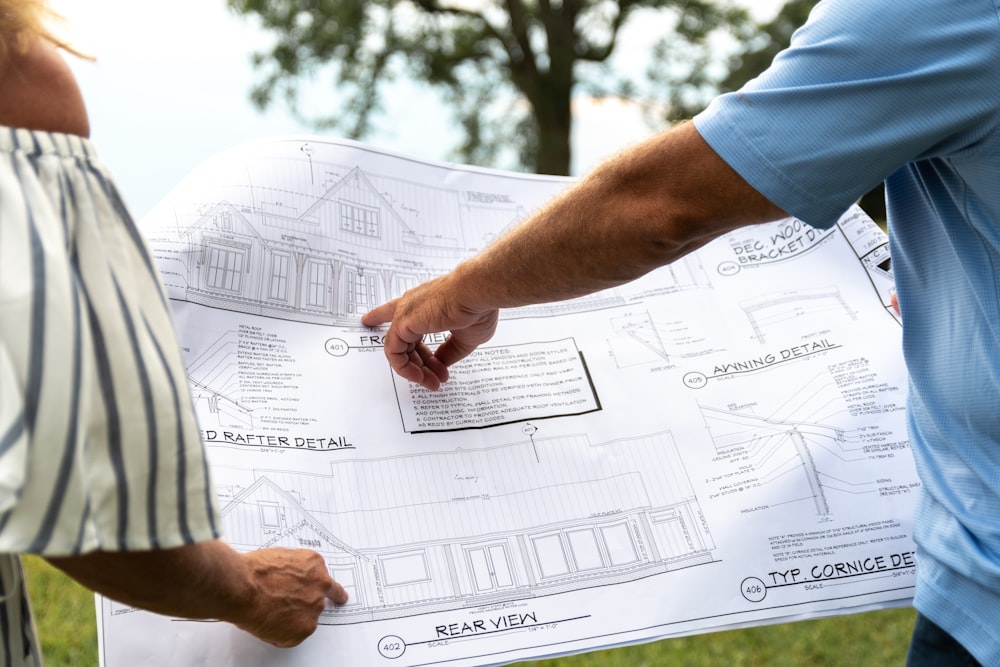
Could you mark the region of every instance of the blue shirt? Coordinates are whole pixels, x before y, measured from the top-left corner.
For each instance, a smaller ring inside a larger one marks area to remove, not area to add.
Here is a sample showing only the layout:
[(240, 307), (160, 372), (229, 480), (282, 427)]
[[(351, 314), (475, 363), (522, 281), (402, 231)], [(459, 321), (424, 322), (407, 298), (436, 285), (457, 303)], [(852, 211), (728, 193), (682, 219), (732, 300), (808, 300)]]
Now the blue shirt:
[(903, 348), (910, 377), (908, 420), (911, 443), (922, 482), (914, 528), (918, 549), (916, 608), (955, 637), (983, 664), (1000, 664), (1000, 17), (996, 0), (823, 0), (769, 70), (737, 92), (720, 97), (694, 121), (703, 138), (754, 188), (789, 213), (817, 227), (829, 227), (859, 197), (885, 179), (894, 274), (903, 318)]

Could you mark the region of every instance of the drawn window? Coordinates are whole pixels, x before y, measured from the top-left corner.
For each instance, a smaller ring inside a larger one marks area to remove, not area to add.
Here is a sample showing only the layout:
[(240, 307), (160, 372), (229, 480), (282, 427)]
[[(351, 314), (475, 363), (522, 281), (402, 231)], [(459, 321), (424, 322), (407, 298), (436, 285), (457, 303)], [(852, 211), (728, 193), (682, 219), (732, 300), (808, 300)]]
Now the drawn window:
[(216, 227), (224, 231), (233, 231), (233, 217), (231, 213), (227, 211), (225, 211), (215, 218)]
[(624, 565), (638, 561), (638, 554), (627, 525), (623, 523), (600, 528), (612, 566)]
[(569, 573), (570, 568), (559, 533), (542, 536), (533, 537), (532, 541), (538, 564), (543, 578), (553, 577)]
[(375, 276), (371, 274), (366, 275), (357, 270), (351, 270), (347, 271), (347, 295), (346, 304), (348, 313), (355, 313), (366, 312), (377, 305), (376, 286)]
[(382, 566), (384, 581), (387, 586), (412, 584), (430, 580), (426, 559), (423, 551), (413, 552), (386, 557), (382, 559)]
[(408, 290), (417, 286), (420, 282), (415, 276), (407, 275), (398, 275), (396, 279), (396, 294), (401, 295)]
[(281, 528), (281, 519), (279, 505), (275, 503), (263, 502), (259, 502), (258, 504), (262, 526), (266, 528)]
[(594, 570), (603, 568), (604, 564), (595, 533), (592, 529), (583, 529), (566, 532), (572, 554), (578, 571)]
[(271, 271), (271, 275), (268, 294), (269, 298), (273, 300), (287, 301), (287, 291), (289, 262), (290, 258), (289, 255), (281, 253), (274, 253), (272, 257)]
[(320, 307), (325, 306), (329, 274), (329, 265), (320, 262), (310, 261), (307, 266), (307, 279), (306, 283), (307, 297), (307, 306)]
[(376, 209), (364, 207), (348, 202), (340, 202), (341, 216), (341, 229), (352, 233), (374, 238), (380, 238), (380, 228), (379, 211)]
[(207, 284), (210, 288), (235, 292), (239, 292), (241, 287), (241, 280), (244, 263), (244, 251), (215, 245), (209, 247)]
[(341, 584), (348, 594), (349, 597), (346, 606), (359, 605), (363, 602), (358, 588), (356, 572), (354, 567), (350, 566), (343, 566), (333, 565), (328, 568), (334, 580)]

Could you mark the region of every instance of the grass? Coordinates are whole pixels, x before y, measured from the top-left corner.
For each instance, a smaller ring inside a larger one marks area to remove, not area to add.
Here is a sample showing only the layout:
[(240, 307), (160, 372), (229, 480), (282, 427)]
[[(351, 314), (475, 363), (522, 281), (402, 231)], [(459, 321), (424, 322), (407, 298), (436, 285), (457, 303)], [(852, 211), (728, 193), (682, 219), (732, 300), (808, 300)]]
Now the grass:
[(98, 663), (95, 602), (91, 592), (40, 558), (26, 555), (23, 560), (28, 582), (28, 587), (43, 653), (47, 667), (96, 667)]
[[(915, 612), (911, 609), (896, 609), (686, 637), (555, 659), (520, 663), (520, 667), (766, 667), (854, 667), (903, 665)], [(28, 556), (25, 560), (30, 592), (47, 667), (97, 667), (98, 658), (94, 599), (91, 593), (39, 558)]]
[(867, 613), (736, 630), (665, 640), (653, 643), (557, 659), (522, 663), (519, 667), (827, 667), (903, 667), (915, 613), (913, 609), (894, 609)]

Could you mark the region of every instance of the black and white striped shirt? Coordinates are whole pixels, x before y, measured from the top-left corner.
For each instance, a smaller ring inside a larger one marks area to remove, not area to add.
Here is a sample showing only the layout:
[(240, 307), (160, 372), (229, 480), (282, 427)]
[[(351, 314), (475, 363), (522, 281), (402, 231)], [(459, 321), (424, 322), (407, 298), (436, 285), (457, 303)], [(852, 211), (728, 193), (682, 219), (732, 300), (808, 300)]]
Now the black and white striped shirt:
[(36, 641), (16, 554), (27, 552), (51, 556), (75, 555), (94, 550), (141, 550), (173, 547), (218, 537), (217, 510), (169, 309), (152, 260), (109, 175), (87, 140), (73, 136), (0, 127), (0, 555), (0, 578), (4, 596), (0, 608), (0, 632), (5, 640), (0, 665), (40, 665)]

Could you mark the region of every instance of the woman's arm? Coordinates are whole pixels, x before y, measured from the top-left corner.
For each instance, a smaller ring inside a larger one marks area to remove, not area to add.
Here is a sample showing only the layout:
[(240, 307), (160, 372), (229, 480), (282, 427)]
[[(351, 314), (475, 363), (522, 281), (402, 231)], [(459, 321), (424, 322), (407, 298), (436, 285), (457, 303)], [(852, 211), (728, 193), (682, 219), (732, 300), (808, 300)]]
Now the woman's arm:
[(215, 619), (229, 622), (267, 642), (280, 647), (296, 646), (315, 630), (319, 614), (324, 610), (327, 599), (339, 605), (347, 602), (347, 592), (330, 576), (323, 558), (312, 550), (271, 548), (240, 554), (219, 539), (172, 549), (136, 552), (95, 552), (76, 557), (46, 558), (55, 566), (90, 589), (126, 604), (169, 616), (193, 619)]
[(35, 36), (30, 39), (27, 49), (22, 52), (10, 47), (6, 50), (6, 59), (0, 62), (0, 125), (12, 127), (73, 134), (88, 138), (90, 130), (89, 120), (81, 91), (71, 70), (54, 45), (42, 37)]

